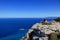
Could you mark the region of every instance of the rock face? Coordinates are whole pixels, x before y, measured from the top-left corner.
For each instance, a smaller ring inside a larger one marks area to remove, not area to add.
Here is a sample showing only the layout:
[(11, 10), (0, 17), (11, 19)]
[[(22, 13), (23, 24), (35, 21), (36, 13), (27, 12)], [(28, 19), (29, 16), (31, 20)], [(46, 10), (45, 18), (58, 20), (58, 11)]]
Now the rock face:
[(45, 40), (45, 38), (48, 40), (48, 37), (45, 35), (46, 34), (37, 29), (35, 29), (30, 33), (29, 34), (29, 39), (32, 40), (38, 40), (36, 39), (41, 40), (39, 39), (43, 40), (44, 39)]
[(47, 34), (46, 36), (45, 33), (42, 32), (38, 29), (33, 29), (33, 31), (27, 34), (29, 35), (27, 35), (28, 37), (27, 36), (25, 40), (48, 40)]
[[(47, 35), (50, 35), (51, 33), (57, 33), (58, 34), (60, 33), (60, 23), (55, 21), (48, 22), (44, 20), (44, 22), (41, 23), (37, 23), (33, 25), (31, 29), (29, 29), (28, 33), (26, 34), (26, 37), (23, 38), (24, 40), (47, 40), (49, 39)], [(25, 39), (24, 38), (25, 38)]]
[(49, 23), (52, 23), (50, 24), (49, 25), (47, 21), (46, 23), (48, 24), (46, 24), (43, 25), (43, 23), (38, 23), (32, 26), (33, 29), (37, 29), (38, 28), (39, 29), (46, 34), (48, 34), (58, 31), (60, 32), (60, 23), (58, 22), (53, 21)]

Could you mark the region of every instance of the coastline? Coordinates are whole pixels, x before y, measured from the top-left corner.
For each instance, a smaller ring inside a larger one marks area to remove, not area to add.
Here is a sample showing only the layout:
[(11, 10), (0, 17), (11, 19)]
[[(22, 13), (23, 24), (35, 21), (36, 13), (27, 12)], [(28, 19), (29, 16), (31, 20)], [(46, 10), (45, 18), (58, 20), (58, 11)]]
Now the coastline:
[[(57, 22), (53, 20), (53, 21), (47, 22), (47, 20), (45, 18), (43, 22), (37, 23), (32, 26), (31, 29), (28, 30), (27, 34), (22, 38), (22, 40), (30, 40), (30, 36), (29, 36), (32, 32), (36, 30), (41, 30), (39, 32), (43, 32), (44, 33), (44, 35), (42, 35), (43, 38), (41, 38), (42, 37), (36, 36), (37, 34), (35, 36), (32, 36), (33, 38), (31, 40), (36, 39), (36, 37), (38, 38), (41, 39), (41, 40), (44, 39), (44, 40), (48, 40), (50, 38), (47, 36), (50, 35), (51, 33), (54, 33), (56, 34), (59, 35), (60, 32), (60, 27), (59, 27), (60, 26), (60, 22)], [(45, 37), (44, 35), (46, 35)], [(39, 34), (39, 33), (38, 33)], [(34, 34), (33, 34), (34, 35)], [(35, 37), (35, 38), (34, 37)]]

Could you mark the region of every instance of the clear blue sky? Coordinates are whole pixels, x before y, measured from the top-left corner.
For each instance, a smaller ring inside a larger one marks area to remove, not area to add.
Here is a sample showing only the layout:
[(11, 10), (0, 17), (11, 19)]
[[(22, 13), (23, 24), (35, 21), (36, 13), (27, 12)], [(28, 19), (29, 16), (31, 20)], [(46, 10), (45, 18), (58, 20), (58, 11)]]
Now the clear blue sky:
[(60, 1), (58, 0), (0, 0), (0, 18), (32, 18), (36, 17), (34, 18), (45, 17), (53, 17), (60, 16)]

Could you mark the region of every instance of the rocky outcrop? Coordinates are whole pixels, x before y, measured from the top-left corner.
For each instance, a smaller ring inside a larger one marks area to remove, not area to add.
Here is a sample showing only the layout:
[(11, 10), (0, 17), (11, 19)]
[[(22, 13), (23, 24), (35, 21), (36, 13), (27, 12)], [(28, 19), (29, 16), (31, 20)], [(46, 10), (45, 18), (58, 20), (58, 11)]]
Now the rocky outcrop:
[(26, 35), (23, 39), (26, 40), (37, 40), (37, 39), (42, 40), (45, 39), (43, 40), (48, 40), (48, 36), (46, 35), (51, 35), (49, 34), (54, 33), (59, 34), (60, 32), (60, 22), (53, 21), (49, 22), (45, 21), (42, 23), (37, 23), (33, 25), (31, 29), (30, 28)]

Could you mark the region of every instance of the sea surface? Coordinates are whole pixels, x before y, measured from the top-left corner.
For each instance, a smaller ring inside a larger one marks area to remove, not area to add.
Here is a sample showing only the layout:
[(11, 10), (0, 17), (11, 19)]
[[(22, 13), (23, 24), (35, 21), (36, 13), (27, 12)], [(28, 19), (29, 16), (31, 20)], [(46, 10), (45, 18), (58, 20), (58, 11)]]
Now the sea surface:
[[(32, 26), (33, 25), (35, 25), (33, 24), (38, 23), (44, 20), (43, 18), (0, 18), (0, 40), (19, 40), (24, 36), (25, 36), (29, 28), (30, 29)], [(48, 21), (52, 21), (54, 19), (52, 18), (47, 18)], [(20, 30), (23, 29), (25, 30)]]

